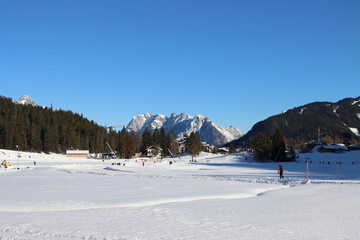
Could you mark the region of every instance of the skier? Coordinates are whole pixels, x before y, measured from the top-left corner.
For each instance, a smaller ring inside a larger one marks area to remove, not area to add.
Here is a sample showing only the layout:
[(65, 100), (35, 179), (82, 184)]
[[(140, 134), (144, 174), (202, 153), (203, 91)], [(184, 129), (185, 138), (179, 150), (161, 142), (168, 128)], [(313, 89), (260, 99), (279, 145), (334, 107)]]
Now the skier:
[(283, 178), (284, 180), (283, 172), (283, 168), (281, 164), (279, 164), (278, 174), (279, 172), (280, 174), (280, 179)]
[(142, 163), (142, 166), (144, 166), (144, 160)]

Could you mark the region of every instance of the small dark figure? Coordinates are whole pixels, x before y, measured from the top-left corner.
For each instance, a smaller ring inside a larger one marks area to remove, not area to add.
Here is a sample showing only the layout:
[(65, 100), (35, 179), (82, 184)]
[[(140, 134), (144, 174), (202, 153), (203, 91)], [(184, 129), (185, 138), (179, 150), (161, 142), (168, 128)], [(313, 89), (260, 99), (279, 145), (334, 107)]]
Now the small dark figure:
[(34, 161), (34, 166), (36, 166), (36, 161)]
[(278, 174), (279, 172), (280, 174), (280, 179), (284, 179), (283, 173), (283, 169), (282, 165), (279, 164)]

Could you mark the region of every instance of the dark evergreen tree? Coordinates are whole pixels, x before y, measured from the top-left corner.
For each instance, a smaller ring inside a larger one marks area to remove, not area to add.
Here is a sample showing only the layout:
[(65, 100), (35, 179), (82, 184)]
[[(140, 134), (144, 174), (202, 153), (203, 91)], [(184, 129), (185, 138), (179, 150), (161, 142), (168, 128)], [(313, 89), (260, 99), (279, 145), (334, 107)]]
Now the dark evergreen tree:
[(152, 139), (153, 146), (155, 146), (159, 147), (160, 145), (160, 134), (158, 129), (157, 126), (153, 132)]
[(126, 156), (126, 133), (124, 128), (122, 131), (118, 133), (118, 139), (117, 144), (118, 142), (116, 150), (119, 157), (121, 158), (125, 158)]
[(286, 148), (284, 139), (280, 129), (278, 128), (277, 128), (272, 138), (271, 151), (271, 159), (274, 161), (280, 162), (285, 161), (287, 160), (286, 155), (286, 151), (285, 153)]
[(136, 151), (135, 138), (136, 138), (134, 133), (131, 133), (127, 135), (127, 150), (125, 158), (126, 156), (126, 158), (130, 158), (135, 155)]
[(137, 131), (134, 135), (135, 153), (136, 151), (136, 153), (140, 152), (141, 144), (141, 138), (142, 136), (140, 131)]
[(236, 153), (236, 149), (234, 145), (230, 145), (229, 150), (230, 155), (232, 153)]
[(165, 131), (165, 129), (163, 128), (160, 129), (159, 143), (160, 143), (159, 145), (162, 150), (161, 154), (163, 158), (164, 157), (168, 156), (170, 155), (168, 151), (168, 144), (167, 137)]
[(145, 153), (147, 148), (153, 145), (152, 142), (152, 136), (149, 129), (147, 128), (146, 128), (143, 133), (142, 136), (142, 145), (140, 151), (143, 153)]
[(201, 152), (205, 150), (204, 146), (203, 146), (199, 135), (196, 131), (196, 133), (192, 132), (186, 140), (185, 148), (187, 153), (191, 154), (192, 158), (195, 156), (198, 156)]
[(180, 154), (179, 151), (178, 140), (177, 142), (176, 137), (173, 129), (169, 129), (168, 134), (167, 141), (168, 145), (168, 149), (170, 150), (172, 155), (176, 156)]
[(261, 132), (258, 132), (258, 133), (254, 138), (250, 139), (250, 146), (253, 152), (255, 158), (261, 161), (267, 160), (270, 158), (271, 148), (271, 139), (265, 136), (265, 134)]

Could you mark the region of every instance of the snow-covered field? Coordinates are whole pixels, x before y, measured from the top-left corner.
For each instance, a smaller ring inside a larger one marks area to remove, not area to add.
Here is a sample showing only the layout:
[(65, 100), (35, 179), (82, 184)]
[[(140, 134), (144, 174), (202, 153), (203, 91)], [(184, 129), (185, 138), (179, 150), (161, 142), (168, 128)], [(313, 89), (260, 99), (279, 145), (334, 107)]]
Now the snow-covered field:
[[(0, 239), (258, 239), (360, 239), (360, 151), (356, 151), (336, 154), (314, 152), (300, 155), (297, 163), (283, 163), (285, 180), (279, 180), (277, 172), (278, 165), (273, 163), (256, 163), (246, 153), (221, 156), (204, 153), (196, 158), (196, 162), (189, 162), (190, 156), (159, 161), (148, 160), (143, 167), (141, 160), (112, 160), (78, 159), (54, 154), (50, 155), (0, 150), (0, 161), (9, 161), (12, 166), (8, 168), (0, 167)], [(306, 182), (306, 167), (305, 161), (309, 161), (310, 183)], [(336, 161), (342, 163), (338, 165), (339, 173), (338, 178)]]

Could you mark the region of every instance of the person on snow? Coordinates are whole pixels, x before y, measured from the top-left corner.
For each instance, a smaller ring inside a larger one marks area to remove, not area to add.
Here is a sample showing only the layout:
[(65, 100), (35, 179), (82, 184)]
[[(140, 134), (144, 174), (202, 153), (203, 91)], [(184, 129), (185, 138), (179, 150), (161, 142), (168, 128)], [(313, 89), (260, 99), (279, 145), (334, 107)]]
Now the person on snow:
[(281, 164), (279, 164), (278, 174), (279, 172), (280, 174), (280, 179), (282, 179), (283, 178), (284, 180), (283, 172), (283, 168)]

